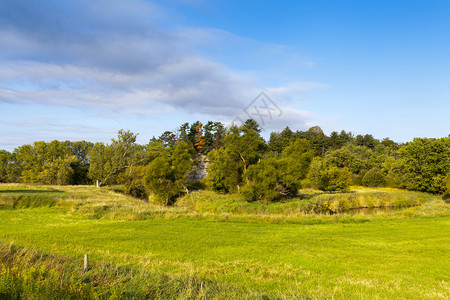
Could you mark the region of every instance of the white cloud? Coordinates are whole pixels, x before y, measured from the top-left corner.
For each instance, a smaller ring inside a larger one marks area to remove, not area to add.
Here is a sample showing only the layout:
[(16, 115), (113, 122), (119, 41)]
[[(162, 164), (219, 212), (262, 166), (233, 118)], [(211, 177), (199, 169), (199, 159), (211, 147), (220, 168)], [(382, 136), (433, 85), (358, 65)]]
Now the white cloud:
[(302, 94), (313, 90), (322, 89), (328, 88), (328, 85), (321, 83), (309, 81), (300, 81), (298, 82), (292, 82), (287, 84), (287, 85), (275, 87), (267, 88), (267, 92), (274, 97), (277, 97), (285, 99), (290, 99), (292, 96)]
[[(28, 6), (21, 2), (5, 0), (0, 6), (0, 98), (0, 104), (5, 103), (22, 105), (31, 103), (52, 106), (95, 110), (104, 115), (144, 114), (151, 115), (171, 114), (180, 111), (217, 120), (226, 121), (238, 116), (262, 89), (258, 77), (247, 70), (243, 72), (217, 62), (221, 60), (217, 53), (226, 53), (230, 57), (240, 56), (256, 65), (268, 62), (275, 57), (307, 66), (312, 63), (307, 59), (299, 58), (285, 46), (265, 43), (237, 36), (222, 30), (207, 28), (179, 28), (172, 32), (160, 28), (156, 23), (168, 17), (160, 7), (146, 1), (134, 0), (125, 2), (104, 0), (91, 3), (86, 0), (72, 1), (66, 6), (58, 1), (31, 1)], [(314, 89), (326, 88), (322, 83), (296, 81), (265, 89), (272, 98), (279, 100), (284, 113), (282, 118), (270, 120), (265, 128), (278, 129), (288, 125), (297, 128), (307, 127), (311, 113), (290, 107), (289, 102)], [(50, 130), (48, 126), (41, 125), (43, 129)], [(8, 7), (7, 14), (2, 8)], [(70, 127), (60, 126), (70, 131)]]

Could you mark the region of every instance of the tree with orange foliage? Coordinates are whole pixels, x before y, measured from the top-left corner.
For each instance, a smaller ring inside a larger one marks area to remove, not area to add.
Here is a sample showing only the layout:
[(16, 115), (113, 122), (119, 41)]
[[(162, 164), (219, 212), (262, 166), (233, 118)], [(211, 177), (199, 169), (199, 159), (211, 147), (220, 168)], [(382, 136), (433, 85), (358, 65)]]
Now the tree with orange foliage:
[(203, 132), (203, 125), (200, 121), (199, 123), (196, 127), (196, 130), (194, 147), (198, 153), (201, 150), (205, 145), (204, 137)]

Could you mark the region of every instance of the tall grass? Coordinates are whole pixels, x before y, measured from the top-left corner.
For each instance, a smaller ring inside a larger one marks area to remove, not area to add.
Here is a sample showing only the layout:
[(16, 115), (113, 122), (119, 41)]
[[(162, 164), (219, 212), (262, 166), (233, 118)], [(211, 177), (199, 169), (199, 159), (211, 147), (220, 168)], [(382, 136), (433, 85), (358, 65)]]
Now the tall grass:
[(50, 196), (32, 195), (24, 195), (10, 196), (6, 196), (0, 197), (0, 209), (14, 209), (29, 208), (46, 207), (50, 207), (55, 206), (58, 202), (60, 200)]
[(83, 271), (81, 260), (77, 261), (75, 259), (62, 256), (56, 256), (30, 248), (17, 246), (13, 244), (0, 243), (0, 299), (7, 299), (156, 299), (232, 299), (241, 293), (235, 288), (190, 275), (169, 275), (161, 273), (157, 273), (126, 265), (115, 264), (102, 262), (92, 262), (88, 272)]
[(46, 207), (56, 207), (64, 211), (81, 215), (93, 219), (111, 219), (134, 220), (141, 220), (158, 217), (177, 216), (181, 214), (190, 213), (187, 209), (158, 205), (139, 199), (116, 192), (114, 187), (108, 188), (97, 188), (93, 186), (54, 186), (34, 185), (12, 184), (0, 184), (0, 209), (12, 209)]
[(169, 207), (138, 199), (116, 192), (114, 188), (96, 188), (92, 186), (40, 186), (1, 184), (0, 189), (0, 209), (12, 209), (42, 207), (56, 207), (64, 211), (93, 219), (145, 220), (157, 218), (206, 218), (212, 220), (237, 220), (255, 222), (268, 222), (272, 223), (287, 222), (306, 224), (349, 222), (357, 223), (364, 222), (378, 214), (389, 215), (397, 215), (402, 212), (393, 209), (405, 208), (418, 206), (431, 201), (437, 201), (439, 197), (424, 193), (385, 188), (354, 188), (348, 193), (326, 193), (314, 190), (301, 190), (298, 197), (285, 201), (267, 204), (262, 201), (258, 201), (250, 203), (246, 201), (238, 194), (221, 194), (210, 191), (196, 191), (178, 199), (176, 205)]
[(9, 185), (4, 185), (0, 187), (0, 209), (17, 209), (26, 208), (49, 207), (55, 206), (58, 202), (64, 198), (68, 197), (67, 193), (53, 189), (47, 189), (19, 188), (9, 188), (8, 189)]
[(299, 197), (285, 201), (267, 204), (263, 201), (247, 202), (237, 194), (233, 195), (228, 195), (220, 194), (209, 191), (197, 191), (185, 196), (177, 201), (177, 205), (195, 210), (204, 213), (254, 214), (261, 215), (275, 214), (289, 216), (305, 214), (326, 214), (349, 213), (356, 209), (367, 208), (402, 208), (418, 206), (426, 202), (438, 199), (438, 197), (430, 194), (393, 189), (380, 188), (378, 189), (367, 189), (356, 188), (346, 193), (325, 193), (320, 191), (308, 190), (301, 190)]

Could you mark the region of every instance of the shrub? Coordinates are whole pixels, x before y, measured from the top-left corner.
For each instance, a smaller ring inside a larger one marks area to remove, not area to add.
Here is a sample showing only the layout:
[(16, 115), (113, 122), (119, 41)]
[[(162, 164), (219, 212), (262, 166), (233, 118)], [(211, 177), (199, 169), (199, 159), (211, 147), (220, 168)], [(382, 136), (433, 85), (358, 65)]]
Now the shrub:
[(148, 194), (145, 185), (144, 181), (145, 175), (147, 168), (146, 166), (135, 166), (126, 171), (126, 175), (123, 181), (124, 183), (124, 193), (140, 199), (148, 199)]
[(338, 168), (334, 166), (331, 166), (326, 168), (319, 173), (318, 184), (318, 189), (325, 191), (338, 191), (340, 192), (347, 191), (349, 188), (351, 180), (351, 174), (347, 168)]
[(365, 186), (370, 187), (378, 187), (386, 185), (386, 181), (381, 169), (377, 168), (372, 168), (365, 174), (362, 180), (362, 184)]
[(242, 188), (241, 193), (248, 202), (259, 200), (263, 200), (267, 203), (271, 201), (276, 201), (285, 198), (291, 197), (295, 195), (299, 186), (298, 180), (295, 179), (299, 176), (292, 176), (294, 172), (289, 172), (289, 160), (283, 159), (270, 158), (261, 161), (255, 165), (251, 165), (244, 174), (244, 176), (247, 180), (248, 184)]
[(133, 197), (141, 199), (147, 199), (148, 197), (145, 187), (143, 184), (133, 184), (131, 185), (126, 187), (125, 192), (127, 194), (132, 196)]
[(161, 156), (156, 158), (148, 165), (145, 177), (145, 187), (154, 195), (158, 202), (166, 205), (173, 204), (176, 198), (184, 192), (188, 192), (186, 185), (188, 173), (192, 166), (192, 161), (191, 159), (195, 152), (192, 147), (185, 143), (179, 143), (174, 150), (170, 157), (165, 157)]
[(446, 203), (450, 203), (450, 191), (446, 191), (443, 195), (442, 198)]

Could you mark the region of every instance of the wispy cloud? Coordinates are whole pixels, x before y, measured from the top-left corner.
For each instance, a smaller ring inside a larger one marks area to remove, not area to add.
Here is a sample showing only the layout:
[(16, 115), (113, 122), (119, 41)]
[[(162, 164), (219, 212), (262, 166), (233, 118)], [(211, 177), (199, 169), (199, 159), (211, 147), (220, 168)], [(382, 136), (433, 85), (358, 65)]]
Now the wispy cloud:
[(325, 89), (329, 87), (328, 85), (321, 83), (309, 81), (301, 81), (297, 82), (291, 82), (283, 86), (273, 87), (265, 89), (273, 96), (286, 99), (290, 99), (293, 96), (308, 92), (314, 90)]
[[(161, 114), (182, 111), (224, 120), (232, 120), (257, 95), (262, 88), (257, 76), (226, 66), (219, 57), (205, 54), (207, 48), (229, 45), (224, 51), (248, 52), (247, 58), (259, 56), (261, 60), (289, 52), (284, 45), (266, 44), (234, 35), (223, 30), (179, 27), (173, 31), (164, 30), (157, 24), (170, 18), (162, 8), (148, 1), (132, 0), (126, 2), (101, 0), (92, 2), (87, 0), (49, 1), (3, 0), (0, 5), (0, 103), (19, 104), (30, 103), (63, 107), (84, 108), (110, 114)], [(289, 82), (276, 87), (266, 89), (273, 97), (289, 101), (282, 103), (285, 112), (284, 125), (295, 124), (306, 127), (310, 113), (292, 108), (288, 102), (297, 95), (316, 89), (325, 88), (323, 84), (312, 82)], [(305, 58), (305, 67), (312, 63)]]

